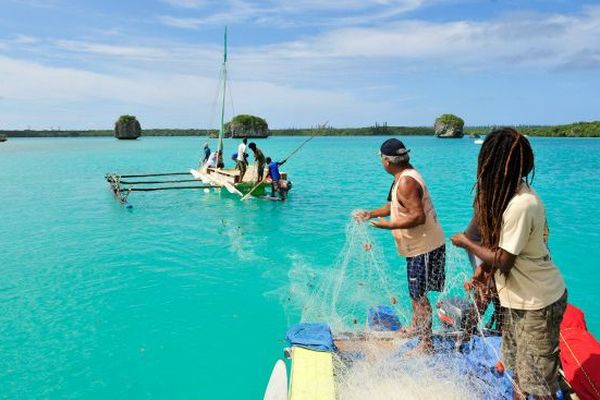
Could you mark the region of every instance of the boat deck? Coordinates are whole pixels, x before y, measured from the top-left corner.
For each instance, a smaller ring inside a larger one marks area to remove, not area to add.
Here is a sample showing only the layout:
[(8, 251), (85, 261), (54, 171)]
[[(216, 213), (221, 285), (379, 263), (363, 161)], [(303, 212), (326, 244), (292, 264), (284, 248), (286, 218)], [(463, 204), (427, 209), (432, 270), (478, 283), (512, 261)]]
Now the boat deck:
[[(207, 171), (208, 174), (218, 174), (225, 178), (229, 182), (235, 184), (243, 183), (254, 184), (258, 183), (258, 177), (257, 166), (254, 164), (250, 164), (247, 168), (242, 181), (240, 183), (239, 175), (240, 177), (240, 171), (234, 168), (230, 169), (224, 169), (208, 168)], [(282, 179), (287, 179), (287, 173), (281, 171)], [(265, 177), (267, 172), (265, 171), (262, 177)]]

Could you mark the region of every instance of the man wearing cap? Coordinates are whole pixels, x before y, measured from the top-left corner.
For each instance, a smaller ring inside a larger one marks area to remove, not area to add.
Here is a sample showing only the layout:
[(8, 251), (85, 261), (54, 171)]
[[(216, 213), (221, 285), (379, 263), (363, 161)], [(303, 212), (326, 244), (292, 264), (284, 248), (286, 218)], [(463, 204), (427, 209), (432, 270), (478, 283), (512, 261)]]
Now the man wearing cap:
[[(380, 149), (381, 161), (385, 170), (395, 178), (389, 193), (387, 203), (381, 207), (370, 211), (360, 210), (354, 213), (355, 218), (364, 221), (375, 218), (371, 223), (374, 227), (391, 230), (399, 254), (406, 258), (408, 283), (413, 311), (412, 325), (403, 332), (403, 336), (420, 336), (421, 340), (415, 352), (431, 352), (433, 348), (431, 340), (432, 322), (432, 309), (426, 294), (430, 291), (440, 292), (444, 289), (445, 275), (445, 241), (444, 234), (437, 218), (429, 192), (422, 176), (409, 162), (409, 151), (399, 139), (389, 139), (383, 143)], [(390, 216), (389, 220), (383, 218)]]

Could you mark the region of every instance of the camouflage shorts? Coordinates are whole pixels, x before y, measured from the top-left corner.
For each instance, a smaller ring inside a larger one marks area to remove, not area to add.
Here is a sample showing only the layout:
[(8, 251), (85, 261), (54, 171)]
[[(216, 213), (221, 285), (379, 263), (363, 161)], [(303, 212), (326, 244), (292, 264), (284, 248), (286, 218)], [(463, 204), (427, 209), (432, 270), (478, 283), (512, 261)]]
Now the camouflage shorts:
[(531, 310), (503, 309), (505, 313), (502, 330), (502, 350), (503, 360), (507, 368), (515, 372), (518, 378), (520, 390), (525, 393), (540, 396), (546, 396), (554, 394), (559, 389), (558, 380), (559, 376), (558, 371), (560, 366), (559, 351), (560, 326), (567, 302), (567, 291), (559, 300), (540, 310)]

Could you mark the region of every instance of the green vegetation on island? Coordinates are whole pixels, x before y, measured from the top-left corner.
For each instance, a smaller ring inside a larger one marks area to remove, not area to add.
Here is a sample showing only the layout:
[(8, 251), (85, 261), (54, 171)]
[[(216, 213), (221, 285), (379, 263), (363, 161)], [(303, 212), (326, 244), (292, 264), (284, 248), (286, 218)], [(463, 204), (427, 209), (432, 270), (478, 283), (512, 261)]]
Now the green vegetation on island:
[(370, 127), (348, 128), (335, 128), (329, 126), (325, 127), (277, 129), (271, 129), (270, 136), (311, 136), (313, 135), (320, 136), (404, 136), (433, 135), (434, 131), (432, 127), (417, 127), (389, 126), (385, 123), (382, 125), (376, 124)]
[(600, 137), (600, 121), (594, 121), (592, 122), (579, 122), (570, 124), (547, 127), (524, 127), (519, 129), (522, 133), (531, 136), (543, 136), (566, 137)]
[[(600, 121), (594, 121), (590, 122), (578, 122), (570, 124), (550, 126), (522, 125), (518, 125), (514, 126), (518, 131), (528, 136), (545, 137), (600, 137)], [(498, 127), (491, 124), (491, 126), (469, 127), (464, 127), (465, 134), (477, 134), (484, 135)]]
[[(377, 124), (369, 127), (351, 128), (316, 127), (310, 128), (269, 129), (270, 136), (309, 136), (315, 134), (319, 136), (397, 136), (434, 135), (434, 127), (414, 127), (381, 125)], [(600, 121), (592, 122), (578, 122), (572, 124), (549, 126), (516, 125), (516, 129), (529, 136), (548, 137), (600, 137)], [(113, 130), (107, 129), (105, 130), (0, 130), (0, 135), (5, 135), (9, 137), (95, 137), (110, 136), (114, 134)], [(162, 129), (144, 129), (143, 136), (206, 136), (210, 130), (206, 129), (176, 129), (164, 128)], [(487, 126), (473, 126), (464, 128), (464, 134), (479, 134), (484, 135), (494, 129), (495, 125)]]
[(453, 114), (443, 114), (436, 119), (434, 125), (434, 131), (435, 135), (439, 138), (462, 138), (464, 135), (464, 120), (461, 118)]
[(464, 127), (464, 120), (461, 118), (453, 114), (448, 113), (444, 114), (443, 114), (436, 119), (436, 123), (437, 122), (445, 124), (450, 124)]
[(229, 122), (224, 127), (226, 137), (267, 137), (269, 134), (269, 129), (266, 120), (260, 117), (245, 114), (241, 114), (236, 116)]

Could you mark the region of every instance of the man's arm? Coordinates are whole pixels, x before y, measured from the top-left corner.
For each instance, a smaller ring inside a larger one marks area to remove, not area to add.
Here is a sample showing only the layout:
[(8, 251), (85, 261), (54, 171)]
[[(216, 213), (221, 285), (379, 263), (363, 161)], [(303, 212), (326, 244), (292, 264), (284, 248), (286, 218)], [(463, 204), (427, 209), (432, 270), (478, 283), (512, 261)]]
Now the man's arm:
[(403, 229), (412, 228), (424, 224), (426, 220), (426, 216), (424, 211), (422, 202), (423, 194), (421, 186), (417, 181), (410, 177), (403, 177), (398, 184), (397, 191), (397, 196), (406, 210), (406, 215), (392, 221), (381, 219), (371, 222), (373, 226), (384, 229)]
[(384, 205), (376, 209), (372, 210), (357, 210), (353, 211), (352, 215), (356, 220), (361, 221), (366, 221), (372, 218), (385, 217), (390, 215), (390, 204), (389, 202)]
[(459, 233), (452, 236), (451, 241), (455, 246), (463, 248), (477, 256), (483, 261), (482, 268), (487, 272), (492, 272), (496, 269), (499, 269), (505, 276), (509, 272), (514, 265), (517, 256), (510, 253), (501, 248), (497, 249), (497, 253), (477, 243), (472, 241), (463, 233)]
[(384, 205), (376, 209), (369, 211), (368, 210), (369, 215), (368, 219), (386, 217), (390, 215), (391, 213), (391, 203), (389, 202)]

